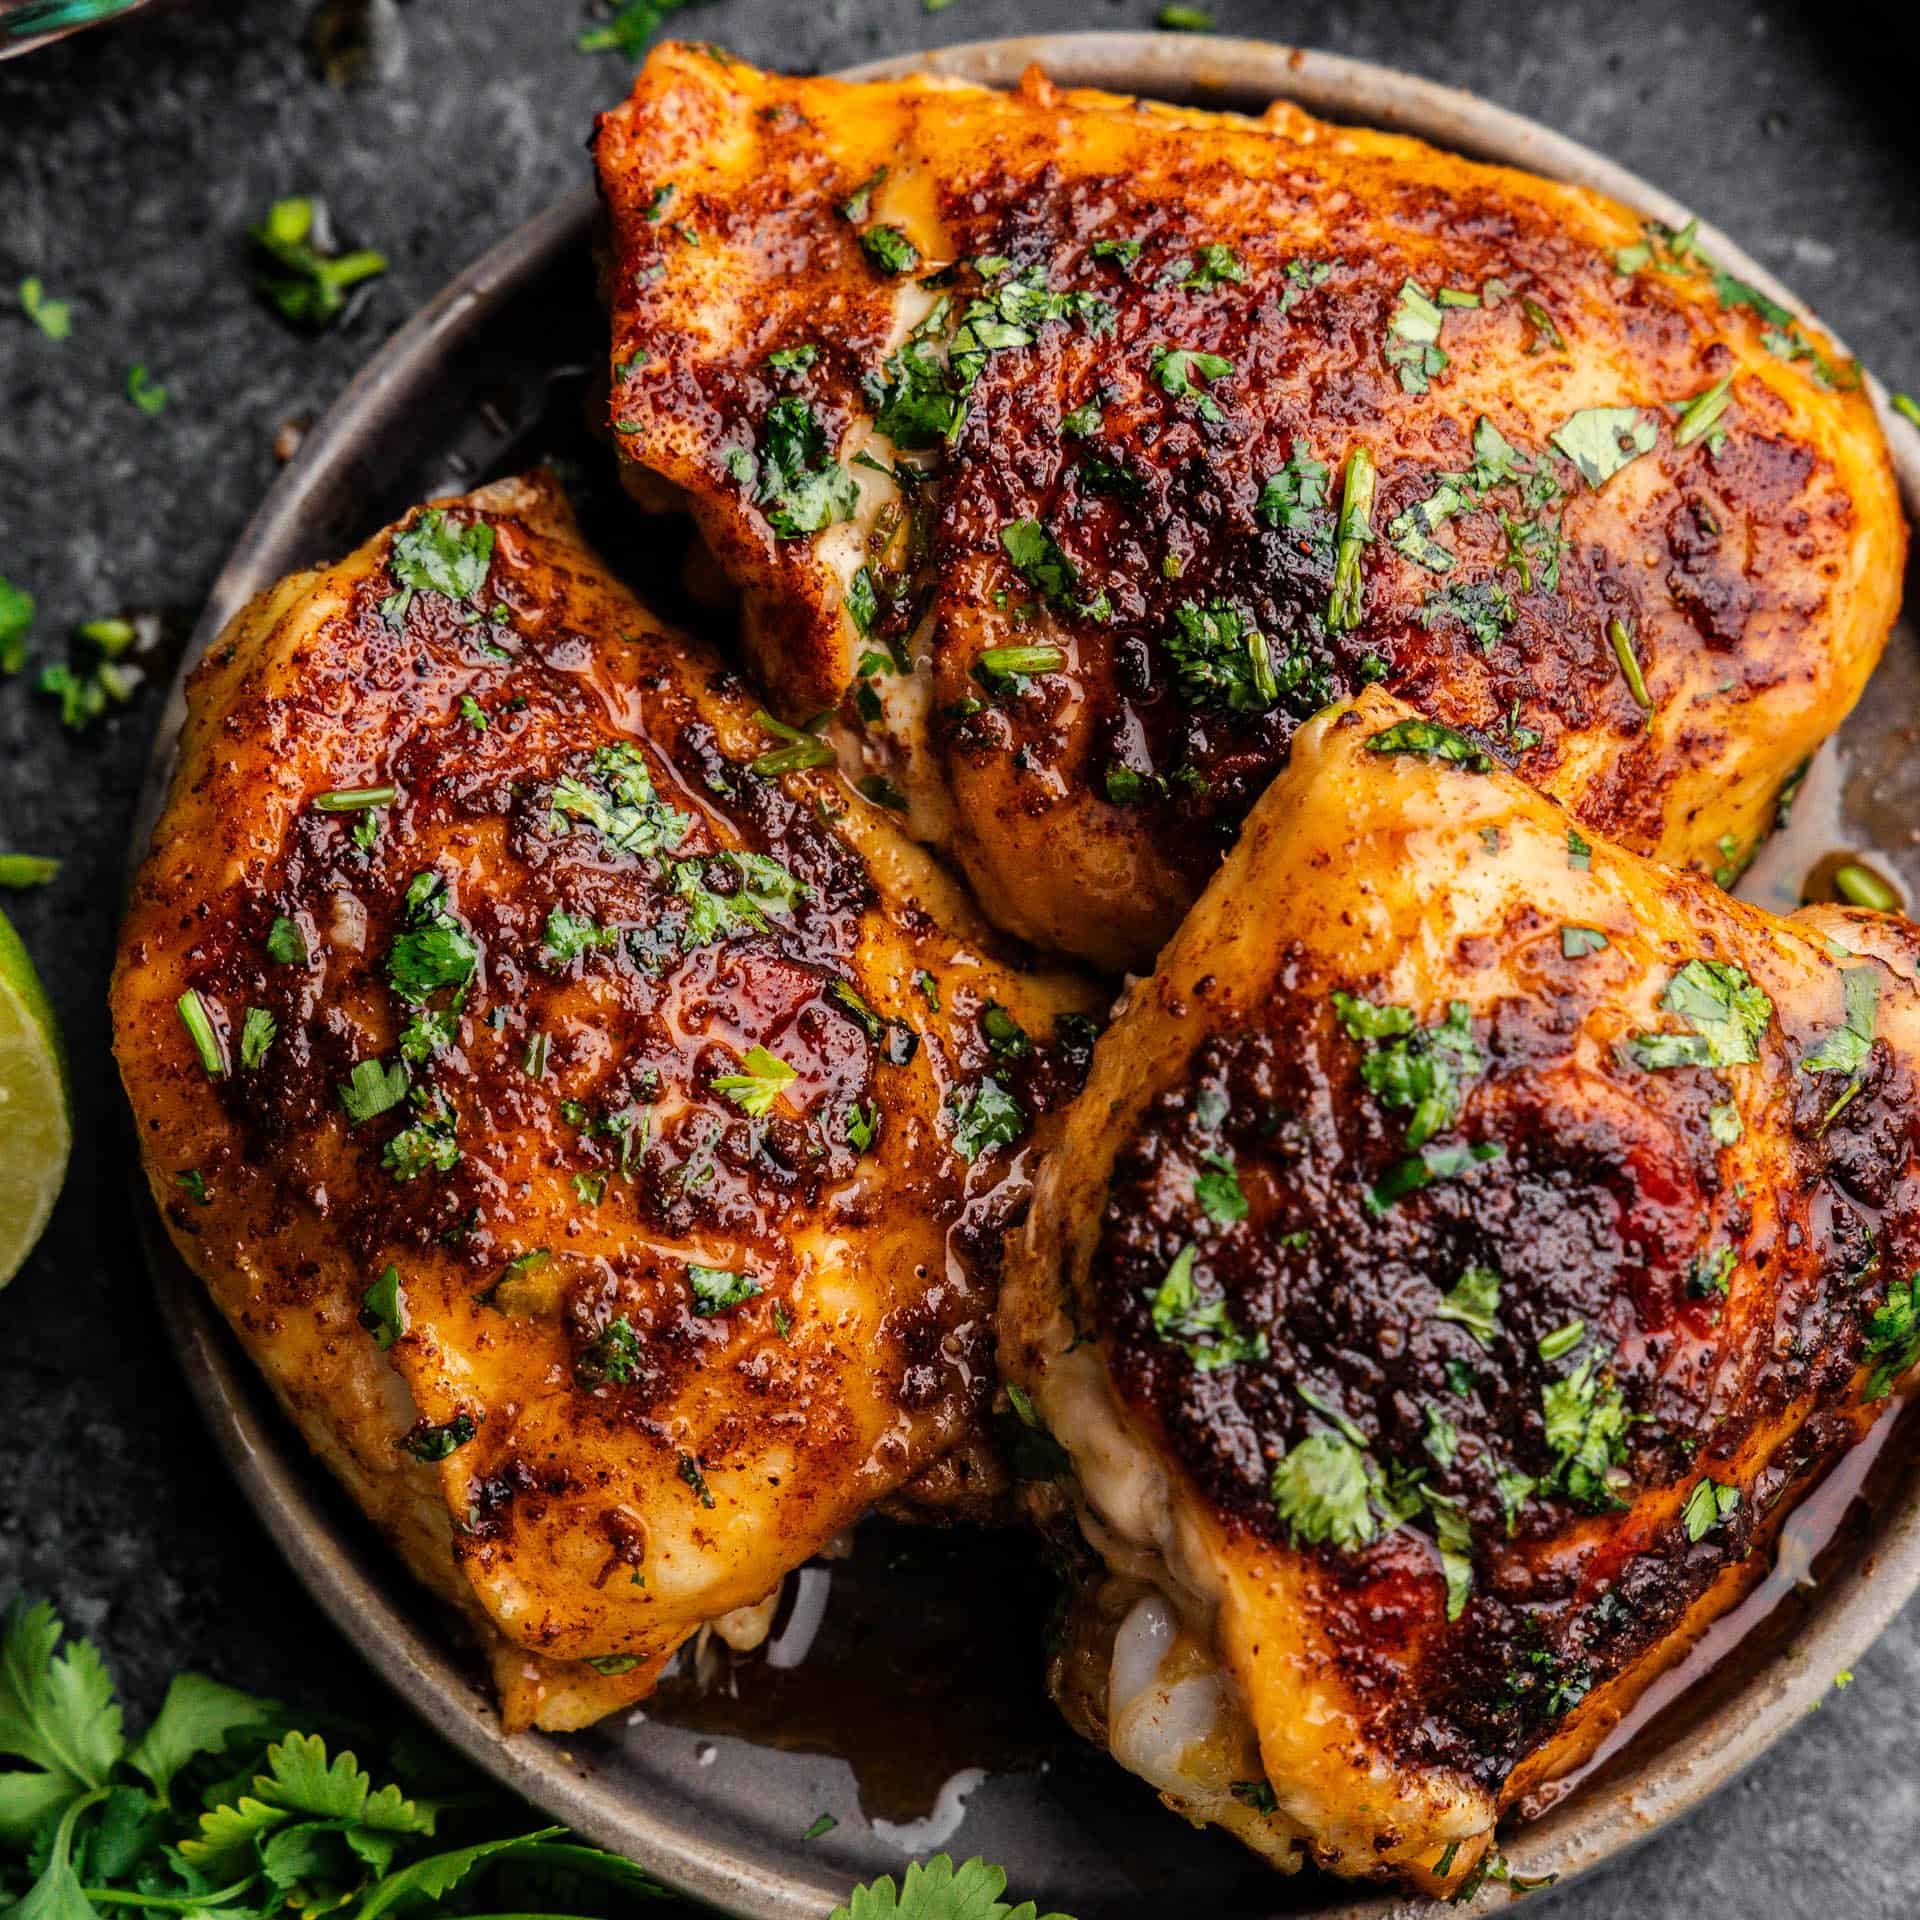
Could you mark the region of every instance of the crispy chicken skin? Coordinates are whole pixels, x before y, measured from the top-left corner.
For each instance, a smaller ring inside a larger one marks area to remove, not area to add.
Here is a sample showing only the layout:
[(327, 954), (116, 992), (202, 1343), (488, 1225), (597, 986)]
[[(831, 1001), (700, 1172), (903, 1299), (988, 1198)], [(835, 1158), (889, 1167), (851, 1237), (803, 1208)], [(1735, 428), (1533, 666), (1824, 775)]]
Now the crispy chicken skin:
[(755, 771), (769, 747), (752, 700), (699, 644), (665, 628), (586, 551), (557, 489), (513, 481), (411, 516), (338, 564), (292, 578), (246, 607), (195, 673), (176, 783), (129, 909), (112, 995), (117, 1049), (153, 1192), (172, 1236), (312, 1443), (427, 1583), (483, 1623), (511, 1724), (577, 1725), (645, 1693), (671, 1651), (702, 1623), (762, 1600), (794, 1565), (970, 1436), (991, 1387), (991, 1294), (1026, 1155), (1085, 1072), (1100, 995), (1012, 963), (940, 868), (830, 770)]
[(1448, 1891), (1476, 1867), (1502, 1808), (1585, 1757), (1633, 1699), (1759, 1571), (1772, 1530), (1817, 1475), (1874, 1421), (1919, 1350), (1920, 935), (1902, 920), (1827, 908), (1777, 920), (1578, 830), (1557, 806), (1376, 689), (1313, 719), (1182, 930), (1109, 1028), (1007, 1264), (1000, 1357), (1073, 1463), (1058, 1491), (1098, 1556), (1057, 1673), (1071, 1712), (1185, 1814), (1224, 1825), (1284, 1868), (1310, 1857), (1339, 1873)]
[(766, 75), (711, 49), (669, 44), (651, 54), (628, 100), (598, 122), (616, 440), (647, 500), (682, 499), (743, 599), (745, 649), (790, 720), (839, 703), (849, 751), (903, 788), (913, 830), (957, 855), (990, 918), (1032, 940), (1112, 966), (1144, 967), (1209, 877), (1305, 716), (1374, 680), (1482, 740), (1596, 831), (1665, 862), (1720, 870), (1751, 854), (1782, 783), (1857, 698), (1895, 616), (1905, 539), (1887, 453), (1857, 375), (1819, 334), (1712, 268), (1688, 234), (1660, 235), (1600, 196), (1276, 106), (1258, 120), (1055, 89), (1035, 71), (1010, 95), (928, 76), (867, 85)]

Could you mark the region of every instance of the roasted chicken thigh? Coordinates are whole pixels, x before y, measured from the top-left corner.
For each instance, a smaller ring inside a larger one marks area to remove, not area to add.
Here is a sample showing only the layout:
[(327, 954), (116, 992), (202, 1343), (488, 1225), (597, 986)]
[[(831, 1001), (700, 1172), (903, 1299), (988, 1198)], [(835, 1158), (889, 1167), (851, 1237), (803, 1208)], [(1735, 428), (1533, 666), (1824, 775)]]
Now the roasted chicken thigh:
[(1772, 1530), (1814, 1479), (1886, 1409), (1920, 1350), (1920, 933), (1893, 917), (1814, 908), (1780, 921), (1599, 839), (1468, 741), (1375, 689), (1312, 720), (1176, 939), (1109, 1028), (1009, 1259), (1001, 1316), (1001, 1363), (1065, 1453), (1051, 1500), (1077, 1517), (1089, 1569), (1055, 1677), (1069, 1714), (1186, 1815), (1227, 1827), (1272, 1860), (1447, 1891), (1476, 1869), (1504, 1807), (1582, 1760), (1635, 1696), (1759, 1571)]
[(798, 739), (768, 733), (749, 698), (701, 645), (664, 627), (587, 552), (555, 488), (512, 482), (414, 514), (337, 565), (293, 577), (246, 607), (195, 673), (176, 782), (130, 907), (113, 992), (116, 1045), (152, 1189), (171, 1234), (313, 1445), (433, 1588), (468, 1607), (487, 1635), (510, 1724), (576, 1725), (646, 1692), (666, 1658), (696, 1627), (762, 1601), (794, 1565), (971, 1436), (991, 1387), (992, 1285), (1024, 1158), (1085, 1069), (1099, 993), (1010, 963), (943, 872)]
[(1764, 830), (1781, 784), (1856, 700), (1895, 616), (1905, 538), (1886, 452), (1857, 374), (1814, 329), (1709, 261), (1692, 231), (1662, 232), (1591, 192), (1456, 158), (1405, 137), (1324, 125), (1283, 104), (1258, 120), (1054, 88), (1035, 72), (1011, 95), (924, 75), (870, 85), (767, 75), (708, 47), (661, 46), (598, 130), (616, 439), (643, 500), (686, 505), (743, 601), (745, 651), (790, 722), (837, 706), (843, 744), (923, 838), (952, 850), (992, 919), (1032, 940), (1113, 966), (1145, 967), (1208, 878), (1307, 715), (1375, 680), (1458, 728), (1621, 845), (1672, 864), (1737, 871)]

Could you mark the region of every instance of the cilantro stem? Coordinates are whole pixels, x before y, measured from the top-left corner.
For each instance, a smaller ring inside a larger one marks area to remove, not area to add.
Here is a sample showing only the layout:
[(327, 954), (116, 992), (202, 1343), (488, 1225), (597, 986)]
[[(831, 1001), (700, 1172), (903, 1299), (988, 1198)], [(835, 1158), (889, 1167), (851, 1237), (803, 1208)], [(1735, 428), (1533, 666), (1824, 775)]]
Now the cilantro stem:
[(196, 1912), (228, 1902), (253, 1887), (262, 1876), (256, 1874), (207, 1894), (179, 1896), (148, 1895), (102, 1888), (84, 1888), (85, 1897), (92, 1902), (178, 1912)]
[(1650, 713), (1653, 705), (1635, 649), (1633, 635), (1627, 625), (1617, 617), (1609, 621), (1608, 636), (1622, 673), (1637, 704)]
[(1872, 911), (1895, 912), (1900, 906), (1899, 898), (1888, 884), (1869, 869), (1850, 862), (1836, 870), (1832, 879), (1836, 891), (1849, 903)]
[(204, 1070), (211, 1077), (224, 1077), (229, 1070), (224, 1048), (205, 1005), (196, 989), (187, 989), (176, 1002), (177, 1012), (190, 1037)]
[(1375, 492), (1376, 470), (1369, 450), (1357, 445), (1349, 455), (1344, 481), (1335, 566), (1327, 617), (1328, 628), (1333, 631), (1353, 631), (1361, 625), (1363, 594), (1360, 565), (1363, 548), (1372, 538), (1371, 517)]
[(782, 722), (763, 708), (754, 714), (755, 723), (789, 744), (771, 749), (755, 758), (749, 765), (755, 775), (770, 777), (832, 763), (837, 757), (834, 748), (809, 729), (794, 727)]
[(327, 812), (361, 811), (391, 804), (396, 797), (397, 789), (393, 784), (373, 787), (332, 790), (316, 795), (312, 803), (316, 809)]
[(1729, 374), (1686, 403), (1679, 415), (1673, 436), (1673, 444), (1676, 449), (1690, 445), (1712, 431), (1729, 405), (1733, 374)]

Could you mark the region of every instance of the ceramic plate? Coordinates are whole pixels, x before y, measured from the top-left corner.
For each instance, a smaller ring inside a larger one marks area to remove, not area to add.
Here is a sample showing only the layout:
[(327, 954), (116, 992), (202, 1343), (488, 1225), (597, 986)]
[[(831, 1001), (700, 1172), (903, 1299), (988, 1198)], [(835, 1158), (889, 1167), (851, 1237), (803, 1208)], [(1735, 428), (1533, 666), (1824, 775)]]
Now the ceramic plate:
[[(865, 1526), (852, 1559), (802, 1570), (764, 1653), (680, 1678), (643, 1712), (565, 1739), (502, 1736), (470, 1652), (309, 1458), (168, 1244), (142, 1193), (140, 1204), (165, 1312), (199, 1402), (237, 1477), (301, 1579), (389, 1683), (455, 1745), (558, 1819), (741, 1920), (819, 1920), (854, 1883), (936, 1849), (1003, 1862), (1018, 1892), (1093, 1920), (1157, 1920), (1172, 1910), (1240, 1920), (1291, 1910), (1378, 1920), (1418, 1907), (1317, 1878), (1279, 1881), (1220, 1836), (1198, 1833), (1160, 1808), (1150, 1791), (1067, 1734), (1041, 1695), (1048, 1575), (1020, 1539)], [(195, 659), (245, 599), (289, 570), (341, 554), (415, 501), (558, 456), (606, 550), (672, 615), (691, 617), (675, 588), (686, 535), (631, 519), (583, 422), (590, 370), (605, 352), (588, 251), (594, 199), (582, 192), (501, 242), (396, 334), (309, 436), (264, 503), (217, 582), (188, 654)], [(1793, 1518), (1767, 1583), (1640, 1710), (1589, 1774), (1503, 1841), (1516, 1873), (1573, 1876), (1616, 1855), (1723, 1784), (1804, 1714), (1920, 1584), (1920, 1487), (1903, 1434), (1871, 1461), (1857, 1454)], [(863, 77), (924, 68), (1004, 84), (1036, 60), (1057, 80), (1252, 112), (1283, 95), (1327, 117), (1407, 131), (1446, 147), (1595, 187), (1677, 227), (1687, 213), (1634, 175), (1539, 126), (1460, 92), (1354, 61), (1252, 41), (1088, 33), (980, 43), (858, 70)], [(1773, 846), (1742, 889), (1770, 906), (1794, 904), (1813, 855), (1846, 846), (1920, 892), (1920, 860), (1906, 848), (1920, 770), (1897, 731), (1920, 694), (1913, 635), (1900, 631), (1874, 688), (1802, 790), (1791, 844)], [(157, 813), (184, 708), (176, 685), (162, 727), (136, 851)], [(1920, 434), (1897, 422), (1893, 432), (1909, 513), (1920, 519)], [(1720, 235), (1703, 228), (1702, 243), (1735, 272), (1791, 303), (1788, 292)], [(1822, 1578), (1809, 1590), (1794, 1580), (1817, 1555)]]

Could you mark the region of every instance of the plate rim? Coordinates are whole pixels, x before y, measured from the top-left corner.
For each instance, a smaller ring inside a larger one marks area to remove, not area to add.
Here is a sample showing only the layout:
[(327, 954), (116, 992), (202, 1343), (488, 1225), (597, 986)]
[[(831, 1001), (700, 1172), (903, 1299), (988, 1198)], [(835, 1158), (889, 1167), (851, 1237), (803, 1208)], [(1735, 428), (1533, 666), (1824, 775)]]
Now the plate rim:
[[(555, 1736), (502, 1733), (490, 1701), (445, 1641), (419, 1624), (430, 1603), (371, 1529), (316, 1507), (315, 1480), (325, 1478), (167, 1237), (135, 1161), (135, 1211), (164, 1322), (202, 1417), (241, 1490), (302, 1585), (371, 1668), (443, 1737), (488, 1773), (590, 1839), (630, 1854), (677, 1891), (746, 1920), (815, 1920), (846, 1893), (841, 1877), (741, 1859), (610, 1789)], [(1464, 90), (1371, 62), (1252, 38), (1093, 31), (981, 39), (879, 59), (841, 70), (844, 79), (886, 79), (921, 70), (1007, 86), (1034, 62), (1064, 85), (1187, 99), (1285, 98), (1324, 116), (1412, 135), (1442, 148), (1593, 188), (1673, 227), (1692, 217), (1679, 202), (1629, 169), (1524, 116)], [(1520, 1830), (1505, 1849), (1517, 1873), (1558, 1872), (1562, 1886), (1621, 1856), (1728, 1784), (1806, 1714), (1840, 1670), (1856, 1662), (1920, 1585), (1920, 1474), (1863, 1549), (1830, 1583), (1822, 1609), (1796, 1641), (1636, 1773), (1572, 1796)], [(213, 582), (160, 717), (131, 837), (129, 877), (143, 857), (172, 775), (190, 670), (241, 605), (279, 575), (277, 554), (292, 538), (329, 473), (405, 407), (421, 371), (485, 324), (497, 304), (586, 238), (598, 201), (591, 184), (556, 202), (490, 248), (392, 333), (317, 422), (250, 518)], [(1883, 386), (1867, 374), (1909, 516), (1920, 520), (1920, 431), (1891, 413)], [(1322, 1920), (1397, 1920), (1446, 1910), (1431, 1902), (1366, 1891), (1312, 1911)], [(1701, 241), (1721, 263), (1800, 313), (1807, 306), (1724, 233), (1701, 222)]]

